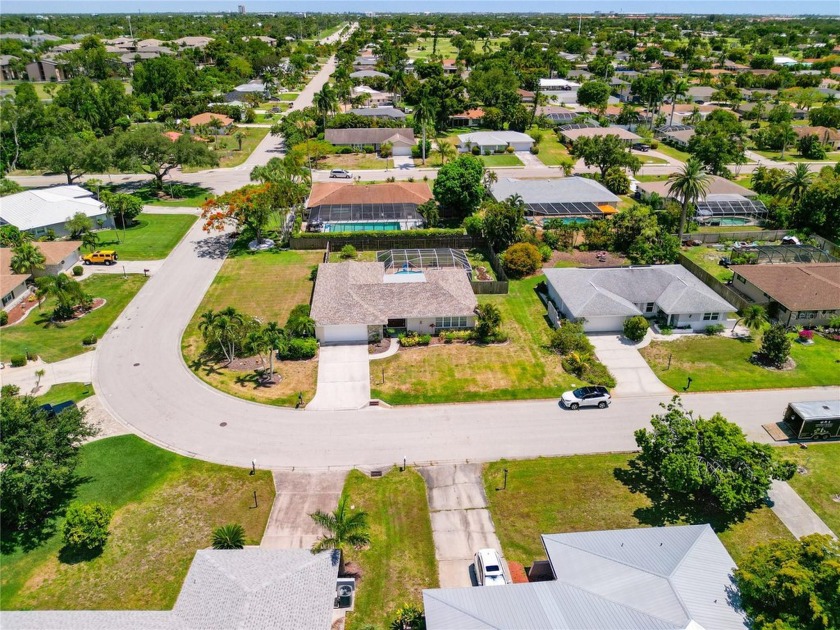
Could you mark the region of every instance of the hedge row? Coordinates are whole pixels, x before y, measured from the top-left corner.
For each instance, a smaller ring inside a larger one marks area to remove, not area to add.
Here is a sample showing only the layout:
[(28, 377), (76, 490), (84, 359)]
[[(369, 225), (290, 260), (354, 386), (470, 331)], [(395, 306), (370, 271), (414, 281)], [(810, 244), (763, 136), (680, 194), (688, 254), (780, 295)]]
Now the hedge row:
[(322, 238), (335, 239), (361, 237), (372, 238), (392, 238), (396, 237), (405, 238), (423, 238), (453, 236), (462, 236), (466, 234), (462, 228), (430, 228), (428, 229), (394, 230), (374, 231), (333, 232), (335, 233), (313, 232), (302, 232), (294, 234), (294, 238), (307, 238), (311, 239)]

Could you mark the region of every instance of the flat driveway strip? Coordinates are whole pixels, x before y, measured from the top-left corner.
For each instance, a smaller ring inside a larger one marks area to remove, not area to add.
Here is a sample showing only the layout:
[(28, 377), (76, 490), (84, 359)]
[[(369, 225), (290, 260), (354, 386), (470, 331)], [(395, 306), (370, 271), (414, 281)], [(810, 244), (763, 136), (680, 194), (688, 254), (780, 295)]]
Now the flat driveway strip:
[(604, 363), (616, 379), (616, 386), (612, 391), (615, 396), (641, 396), (665, 394), (672, 393), (672, 390), (662, 383), (638, 351), (636, 344), (617, 334), (604, 334), (602, 335), (590, 335), (589, 338), (595, 348), (595, 352), (599, 360)]
[(796, 538), (800, 538), (812, 534), (826, 534), (836, 538), (835, 534), (824, 522), (795, 491), (786, 481), (774, 480), (768, 493), (772, 503), (771, 508), (774, 512)]
[(306, 407), (307, 410), (329, 411), (358, 410), (368, 406), (370, 401), (370, 377), (368, 344), (322, 346), (319, 351), (317, 388), (315, 396)]

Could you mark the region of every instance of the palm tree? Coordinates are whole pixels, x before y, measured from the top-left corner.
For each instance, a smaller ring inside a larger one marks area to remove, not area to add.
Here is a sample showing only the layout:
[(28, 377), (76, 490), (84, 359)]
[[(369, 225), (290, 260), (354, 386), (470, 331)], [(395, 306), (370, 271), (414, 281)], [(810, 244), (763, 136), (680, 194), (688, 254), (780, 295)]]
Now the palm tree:
[(426, 161), (426, 134), (427, 126), (434, 118), (436, 110), (435, 103), (428, 94), (423, 94), (414, 109), (414, 121), (420, 125), (422, 132), (422, 163), (425, 167)]
[[(276, 322), (268, 322), (265, 326), (261, 333), (265, 341), (268, 345), (270, 349), (269, 360), (269, 377), (272, 377), (274, 372), (274, 360), (275, 354), (285, 346), (288, 340), (288, 337), (284, 329)], [(314, 334), (314, 320), (313, 322), (313, 336)]]
[(327, 531), (312, 547), (312, 552), (317, 553), (325, 550), (334, 549), (339, 550), (339, 575), (344, 574), (344, 548), (349, 545), (356, 549), (360, 549), (370, 543), (370, 537), (366, 513), (362, 511), (350, 512), (348, 505), (349, 496), (345, 494), (340, 499), (336, 510), (328, 514), (319, 510), (310, 515), (314, 522)]
[(212, 545), (213, 549), (220, 550), (243, 549), (245, 542), (245, 529), (239, 524), (228, 524), (215, 529), (212, 534)]
[(685, 164), (681, 171), (671, 174), (668, 178), (668, 185), (669, 195), (681, 200), (682, 206), (679, 229), (679, 240), (682, 244), (685, 228), (688, 206), (696, 202), (707, 194), (712, 179), (705, 171), (700, 161), (692, 156)]
[(806, 190), (809, 186), (813, 175), (809, 170), (807, 164), (803, 163), (798, 163), (793, 170), (787, 173), (781, 181), (779, 187), (779, 192), (790, 199), (797, 206), (799, 201)]
[(784, 160), (784, 155), (788, 145), (796, 140), (797, 135), (790, 123), (780, 125), (778, 133), (779, 132), (782, 145), (780, 157)]
[(84, 247), (91, 251), (95, 250), (99, 244), (99, 235), (94, 232), (87, 232), (82, 235), (81, 241)]
[(234, 133), (234, 138), (238, 143), (238, 149), (241, 153), (242, 149), (242, 143), (246, 136), (246, 135), (243, 131), (239, 130)]
[(669, 122), (669, 126), (673, 126), (673, 121), (676, 102), (678, 97), (687, 95), (689, 87), (688, 82), (682, 78), (678, 78), (673, 83), (670, 91), (672, 98), (670, 119)]
[(52, 297), (57, 301), (57, 306), (53, 314), (53, 319), (69, 319), (75, 306), (85, 304), (90, 298), (84, 291), (80, 283), (74, 279), (62, 273), (54, 276), (43, 276), (36, 279), (36, 295), (39, 301), (46, 297)]
[(436, 148), (433, 152), (440, 156), (441, 165), (445, 164), (447, 160), (454, 159), (457, 155), (457, 150), (454, 145), (439, 138), (436, 142)]
[(46, 259), (44, 255), (38, 247), (27, 241), (24, 241), (12, 249), (12, 257), (10, 263), (12, 270), (18, 274), (23, 274), (27, 273), (33, 276), (35, 269), (44, 269)]
[(760, 305), (756, 304), (753, 304), (746, 307), (742, 312), (741, 318), (737, 321), (733, 327), (733, 330), (739, 323), (743, 322), (746, 327), (752, 331), (758, 331), (769, 321), (766, 309)]
[(323, 126), (326, 130), (326, 119), (327, 115), (335, 111), (338, 106), (338, 99), (333, 89), (329, 84), (325, 84), (320, 91), (315, 94), (313, 99), (317, 110), (323, 115)]
[(392, 73), (387, 82), (386, 89), (394, 95), (394, 106), (398, 105), (399, 98), (406, 87), (406, 79), (403, 70), (398, 68)]

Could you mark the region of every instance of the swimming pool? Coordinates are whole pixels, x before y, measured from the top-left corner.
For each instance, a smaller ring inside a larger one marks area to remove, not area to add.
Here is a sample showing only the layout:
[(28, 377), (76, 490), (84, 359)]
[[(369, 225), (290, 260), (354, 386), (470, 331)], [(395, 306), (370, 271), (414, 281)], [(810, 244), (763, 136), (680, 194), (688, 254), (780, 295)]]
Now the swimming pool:
[(729, 218), (721, 218), (719, 222), (720, 226), (736, 226), (745, 225), (748, 223), (748, 219), (735, 217), (731, 217)]
[(332, 222), (330, 223), (325, 223), (323, 227), (323, 232), (348, 232), (373, 231), (400, 230), (400, 222)]

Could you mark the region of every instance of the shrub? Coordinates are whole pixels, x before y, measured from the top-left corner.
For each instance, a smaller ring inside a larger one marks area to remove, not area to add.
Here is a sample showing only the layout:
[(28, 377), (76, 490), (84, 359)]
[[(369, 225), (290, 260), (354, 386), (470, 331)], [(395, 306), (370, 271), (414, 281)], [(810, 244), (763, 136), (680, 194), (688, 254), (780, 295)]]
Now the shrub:
[(560, 243), (560, 239), (558, 235), (555, 231), (549, 230), (543, 231), (543, 242), (549, 247), (554, 250), (559, 249)]
[(8, 321), (9, 317), (7, 312), (5, 311), (0, 311), (0, 326), (4, 326), (8, 324)]
[(438, 336), (443, 342), (448, 344), (454, 341), (466, 341), (470, 339), (474, 336), (474, 331), (470, 330), (452, 330), (450, 331), (441, 331)]
[(405, 333), (401, 333), (399, 336), (400, 345), (404, 347), (428, 346), (431, 341), (431, 335), (427, 334), (420, 334), (410, 331)]
[(36, 352), (28, 350), (26, 350), (25, 355), (26, 359), (29, 361), (33, 361), (37, 360), (38, 356)]
[(502, 321), (501, 313), (496, 305), (489, 303), (481, 303), (476, 309), (476, 325), (475, 332), (479, 339), (486, 340), (492, 337), (497, 331)]
[(63, 534), (65, 544), (72, 548), (92, 550), (101, 549), (105, 544), (109, 534), (108, 530), (112, 515), (111, 509), (98, 502), (83, 504), (77, 502), (70, 505), (67, 511)]
[(25, 355), (15, 355), (11, 357), (10, 362), (12, 367), (24, 367), (27, 363), (27, 359)]
[(722, 324), (716, 324), (714, 325), (710, 325), (706, 326), (705, 330), (705, 334), (711, 336), (717, 335), (723, 333), (726, 327)]
[(510, 145), (505, 148), (505, 152), (510, 154), (514, 153), (514, 148)]
[(340, 251), (340, 258), (345, 259), (355, 259), (357, 256), (357, 251), (355, 247), (349, 244), (344, 245)]
[(516, 243), (506, 250), (503, 255), (503, 263), (506, 274), (513, 278), (520, 278), (532, 274), (538, 270), (541, 266), (542, 261), (539, 250), (533, 244), (527, 243)]
[(484, 226), (482, 217), (476, 214), (472, 214), (463, 220), (463, 226), (467, 234), (471, 236), (479, 237), (483, 235)]
[(238, 524), (229, 524), (215, 528), (213, 531), (211, 541), (213, 549), (221, 550), (228, 549), (243, 549), (246, 541), (246, 534), (242, 525)]
[(655, 150), (659, 148), (659, 142), (655, 140), (652, 140), (649, 144), (651, 148), (651, 149)]
[(552, 331), (549, 342), (550, 347), (562, 355), (567, 355), (573, 352), (584, 354), (588, 354), (593, 353), (594, 349), (591, 343), (584, 333), (582, 324), (575, 322), (565, 322), (562, 326)]
[(539, 155), (539, 147), (535, 145), (532, 145), (529, 150), (531, 154), (537, 155), (538, 153)]
[(286, 347), (281, 350), (280, 357), (283, 360), (305, 360), (313, 358), (317, 352), (318, 344), (316, 338), (295, 338), (290, 340)]
[(783, 325), (774, 325), (764, 333), (761, 346), (761, 353), (774, 365), (780, 367), (784, 365), (787, 360), (790, 353), (791, 343), (789, 338)]
[(590, 354), (582, 354), (575, 352), (563, 358), (561, 362), (563, 369), (567, 372), (594, 384), (612, 388), (615, 386), (615, 379), (605, 366)]
[(350, 154), (353, 152), (352, 147), (346, 146), (344, 146), (337, 149), (336, 153), (342, 155)]
[(624, 336), (632, 341), (637, 342), (641, 341), (644, 337), (649, 327), (647, 319), (640, 315), (626, 319), (624, 323), (623, 330)]
[(481, 154), (481, 150), (479, 146), (476, 145), (471, 148), (471, 151), (472, 155), (478, 156)]
[(621, 167), (612, 167), (607, 172), (603, 184), (611, 192), (617, 195), (622, 195), (627, 194), (630, 190), (630, 179)]
[(364, 145), (362, 148), (363, 152), (367, 154), (371, 154), (374, 153), (375, 149), (374, 149), (373, 145)]
[(552, 249), (548, 244), (543, 244), (538, 247), (539, 252), (542, 260), (542, 262), (547, 262), (551, 257), (552, 253)]
[(88, 346), (94, 345), (97, 343), (97, 339), (96, 335), (92, 334), (89, 334), (83, 338), (82, 343), (83, 345)]
[(82, 266), (78, 265), (77, 265), (72, 268), (72, 274), (77, 277), (82, 276), (84, 271)]

